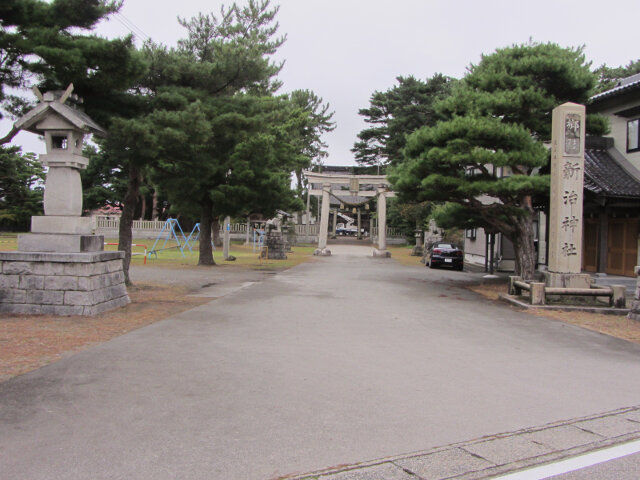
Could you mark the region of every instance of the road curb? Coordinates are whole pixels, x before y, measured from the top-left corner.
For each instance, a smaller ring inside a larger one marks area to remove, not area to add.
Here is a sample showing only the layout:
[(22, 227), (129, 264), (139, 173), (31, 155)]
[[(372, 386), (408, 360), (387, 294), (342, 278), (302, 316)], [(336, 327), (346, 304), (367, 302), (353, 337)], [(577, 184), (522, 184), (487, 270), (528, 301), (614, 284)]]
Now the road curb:
[[(640, 439), (640, 406), (634, 406), (578, 418), (554, 422), (535, 427), (485, 436), (475, 439), (415, 452), (347, 465), (343, 465), (304, 474), (296, 474), (280, 477), (276, 480), (362, 480), (374, 478), (376, 470), (383, 468), (397, 470), (398, 478), (409, 480), (419, 480), (425, 478), (418, 468), (407, 468), (407, 462), (429, 469), (429, 457), (456, 451), (466, 452), (469, 456), (491, 464), (483, 468), (470, 469), (463, 472), (438, 476), (428, 475), (432, 479), (481, 480), (513, 472), (534, 466), (551, 463), (567, 458), (634, 440)], [(595, 441), (575, 445), (568, 448), (554, 449), (548, 445), (543, 445), (551, 451), (545, 453), (498, 463), (475, 453), (476, 447), (493, 442), (510, 441), (517, 437), (531, 436), (541, 432), (552, 434), (560, 432), (560, 427), (569, 427), (577, 429), (576, 433), (582, 432), (594, 436)], [(612, 433), (608, 435), (587, 430), (591, 424), (597, 424), (598, 430)], [(454, 471), (464, 467), (452, 465)]]

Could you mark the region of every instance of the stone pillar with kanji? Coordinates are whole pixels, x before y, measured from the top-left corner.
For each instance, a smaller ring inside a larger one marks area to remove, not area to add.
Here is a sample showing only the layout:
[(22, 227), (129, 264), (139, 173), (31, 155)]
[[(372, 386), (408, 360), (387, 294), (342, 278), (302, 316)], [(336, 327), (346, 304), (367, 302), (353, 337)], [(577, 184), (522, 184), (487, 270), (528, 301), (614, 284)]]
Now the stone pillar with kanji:
[(582, 260), (584, 157), (585, 133), (585, 106), (573, 103), (566, 103), (555, 108), (552, 117), (551, 183), (549, 223), (549, 255), (548, 272), (545, 272), (547, 286), (554, 287), (589, 288), (591, 281), (590, 275), (581, 273)]

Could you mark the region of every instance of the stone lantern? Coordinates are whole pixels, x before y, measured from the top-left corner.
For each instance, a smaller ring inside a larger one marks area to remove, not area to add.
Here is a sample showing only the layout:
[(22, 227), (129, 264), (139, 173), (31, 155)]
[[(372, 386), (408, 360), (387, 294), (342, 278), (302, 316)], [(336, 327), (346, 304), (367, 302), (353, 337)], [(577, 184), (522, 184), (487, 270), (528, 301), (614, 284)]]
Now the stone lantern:
[(80, 170), (86, 168), (89, 160), (82, 156), (83, 138), (88, 134), (105, 135), (105, 131), (83, 112), (75, 107), (81, 102), (72, 92), (74, 86), (70, 85), (66, 91), (42, 93), (34, 89), (40, 103), (15, 123), (17, 128), (45, 136), (46, 154), (40, 156), (41, 161), (49, 168), (45, 184), (44, 203), (45, 216), (32, 216), (31, 234), (18, 235), (18, 252), (0, 252), (0, 313), (72, 315), (92, 315), (130, 303), (125, 285), (122, 261), (125, 252), (104, 251), (104, 236), (93, 235), (91, 217), (82, 217), (82, 190)]
[(75, 108), (73, 103), (79, 103), (78, 97), (71, 94), (72, 85), (64, 92), (49, 92), (39, 96), (42, 102), (15, 123), (16, 127), (44, 136), (46, 145), (46, 154), (39, 156), (42, 163), (49, 168), (45, 182), (44, 205), (44, 216), (32, 216), (31, 235), (24, 235), (19, 237), (19, 251), (41, 251), (74, 252), (103, 250), (103, 239), (93, 236), (89, 237), (92, 232), (92, 223), (90, 217), (82, 217), (82, 189), (80, 171), (88, 166), (88, 159), (82, 156), (83, 140), (86, 134), (105, 135), (105, 131), (83, 112)]

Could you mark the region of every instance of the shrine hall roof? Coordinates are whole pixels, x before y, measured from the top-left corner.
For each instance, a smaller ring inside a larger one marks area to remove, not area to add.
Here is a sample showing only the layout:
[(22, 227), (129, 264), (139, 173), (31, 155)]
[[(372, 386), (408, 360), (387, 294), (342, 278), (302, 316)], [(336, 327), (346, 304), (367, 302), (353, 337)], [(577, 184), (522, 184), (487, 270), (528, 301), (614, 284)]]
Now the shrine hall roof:
[(621, 165), (620, 161), (616, 160), (612, 151), (608, 149), (585, 149), (585, 165), (584, 188), (598, 195), (608, 197), (613, 197), (640, 198), (640, 181)]

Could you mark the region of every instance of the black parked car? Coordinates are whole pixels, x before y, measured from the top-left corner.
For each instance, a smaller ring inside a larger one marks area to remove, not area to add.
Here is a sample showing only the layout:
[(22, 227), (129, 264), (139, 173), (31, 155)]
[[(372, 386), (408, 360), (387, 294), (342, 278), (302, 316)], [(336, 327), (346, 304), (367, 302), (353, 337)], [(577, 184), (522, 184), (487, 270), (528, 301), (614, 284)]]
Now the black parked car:
[(434, 268), (440, 266), (450, 266), (455, 269), (463, 271), (464, 255), (463, 251), (454, 244), (449, 242), (437, 242), (428, 251), (425, 264), (431, 268)]

